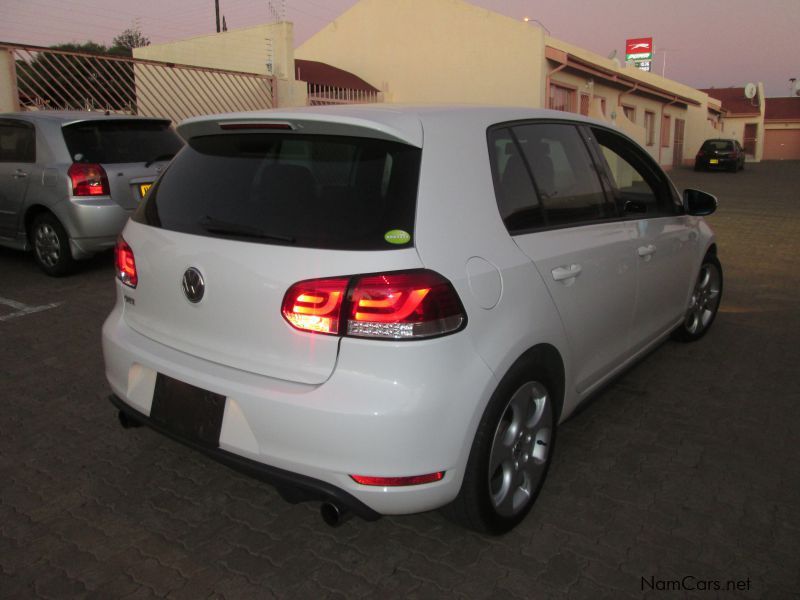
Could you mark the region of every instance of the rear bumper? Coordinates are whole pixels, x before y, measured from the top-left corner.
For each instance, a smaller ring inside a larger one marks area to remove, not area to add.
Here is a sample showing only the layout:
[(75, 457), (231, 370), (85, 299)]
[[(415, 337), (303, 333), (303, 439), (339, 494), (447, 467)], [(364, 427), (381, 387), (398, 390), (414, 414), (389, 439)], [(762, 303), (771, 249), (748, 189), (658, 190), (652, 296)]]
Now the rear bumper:
[(734, 165), (738, 166), (739, 160), (734, 157), (732, 158), (719, 158), (717, 164), (711, 164), (709, 159), (700, 159), (695, 161), (695, 168), (712, 169), (728, 169)]
[[(288, 473), (288, 482), (313, 482), (298, 487), (312, 493), (314, 498), (333, 498), (359, 514), (407, 514), (431, 510), (447, 504), (458, 494), (478, 421), (497, 381), (465, 337), (458, 334), (420, 342), (384, 342), (343, 338), (336, 367), (328, 381), (318, 385), (301, 384), (268, 377), (201, 359), (154, 341), (133, 330), (125, 322), (119, 301), (102, 328), (107, 379), (122, 408), (136, 420), (149, 419), (157, 372), (226, 397), (218, 450), (210, 452), (216, 458), (246, 464), (254, 474), (265, 473), (279, 485)], [(379, 487), (357, 484), (349, 475), (397, 477), (427, 474), (445, 470), (445, 478), (432, 484), (398, 487)]]
[(114, 394), (109, 397), (111, 403), (133, 421), (152, 428), (158, 432), (184, 444), (237, 471), (275, 486), (284, 499), (291, 502), (316, 500), (333, 502), (365, 520), (372, 521), (379, 519), (380, 515), (346, 492), (327, 483), (263, 464), (237, 455), (219, 448), (213, 449), (176, 435), (127, 404)]
[(109, 198), (97, 199), (71, 199), (57, 205), (55, 212), (66, 229), (70, 237), (72, 254), (75, 259), (85, 258), (114, 246), (117, 236), (122, 230), (133, 211), (124, 209)]

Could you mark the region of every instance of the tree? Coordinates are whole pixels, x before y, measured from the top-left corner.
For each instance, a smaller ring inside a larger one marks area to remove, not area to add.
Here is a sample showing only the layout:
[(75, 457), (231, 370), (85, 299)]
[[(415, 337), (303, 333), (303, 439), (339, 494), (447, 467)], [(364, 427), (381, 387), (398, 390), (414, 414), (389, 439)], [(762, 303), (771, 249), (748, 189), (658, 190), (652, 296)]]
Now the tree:
[(131, 27), (125, 30), (113, 39), (111, 50), (112, 54), (117, 49), (126, 49), (128, 57), (132, 55), (132, 49), (150, 45), (150, 39), (143, 34), (138, 23), (135, 20)]

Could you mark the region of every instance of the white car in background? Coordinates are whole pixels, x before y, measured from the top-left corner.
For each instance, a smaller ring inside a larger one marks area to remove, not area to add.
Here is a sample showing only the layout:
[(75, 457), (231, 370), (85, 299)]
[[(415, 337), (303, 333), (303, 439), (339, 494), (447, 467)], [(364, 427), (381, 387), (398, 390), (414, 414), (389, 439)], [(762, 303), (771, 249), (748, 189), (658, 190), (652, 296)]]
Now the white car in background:
[(236, 468), (269, 481), (290, 501), (321, 500), (324, 520), (336, 525), (351, 513), (367, 519), (443, 508), (467, 527), (495, 534), (510, 530), (526, 516), (542, 486), (553, 454), (557, 426), (587, 397), (667, 337), (696, 341), (711, 327), (721, 299), (722, 273), (712, 232), (701, 217), (715, 210), (716, 198), (693, 189), (680, 194), (642, 147), (605, 124), (561, 112), (515, 108), (378, 106), (372, 105), (221, 115), (187, 120), (177, 130), (187, 142), (126, 226), (117, 245), (117, 301), (102, 330), (107, 375), (123, 426), (145, 423)]

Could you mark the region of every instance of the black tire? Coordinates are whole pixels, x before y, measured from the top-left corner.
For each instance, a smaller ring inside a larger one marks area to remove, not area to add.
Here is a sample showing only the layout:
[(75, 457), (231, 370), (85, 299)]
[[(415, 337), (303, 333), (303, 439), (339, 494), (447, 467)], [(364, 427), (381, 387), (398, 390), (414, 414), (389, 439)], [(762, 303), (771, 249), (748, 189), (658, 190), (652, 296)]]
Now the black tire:
[[(476, 432), (459, 495), (443, 511), (447, 517), (466, 527), (482, 533), (498, 535), (508, 532), (523, 520), (531, 509), (544, 483), (552, 458), (555, 445), (558, 410), (553, 390), (557, 389), (551, 382), (547, 373), (530, 357), (522, 357), (501, 381), (490, 400)], [(500, 448), (499, 455), (493, 458), (495, 448)], [(501, 454), (509, 459), (501, 462)], [(492, 462), (499, 464), (492, 470)]]
[(683, 322), (672, 334), (673, 339), (684, 342), (692, 342), (698, 340), (704, 336), (713, 323), (719, 310), (723, 289), (723, 274), (721, 265), (717, 257), (712, 254), (707, 254), (704, 258), (697, 278)]
[(32, 246), (35, 259), (40, 268), (49, 275), (57, 277), (69, 274), (74, 269), (74, 260), (71, 254), (68, 235), (58, 219), (52, 213), (41, 213), (33, 220), (29, 232), (29, 239)]

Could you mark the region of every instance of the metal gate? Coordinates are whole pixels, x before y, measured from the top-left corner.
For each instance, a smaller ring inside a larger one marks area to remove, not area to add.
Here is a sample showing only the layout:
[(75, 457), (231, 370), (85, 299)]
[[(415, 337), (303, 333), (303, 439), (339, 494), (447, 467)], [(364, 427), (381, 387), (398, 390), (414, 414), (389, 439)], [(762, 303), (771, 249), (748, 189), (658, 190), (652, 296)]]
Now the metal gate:
[(268, 109), (275, 105), (275, 80), (270, 76), (115, 56), (66, 51), (21, 45), (0, 45), (0, 51), (10, 52), (13, 72), (12, 82), (20, 110), (95, 110), (116, 113), (170, 118), (175, 123), (189, 117), (216, 113)]

